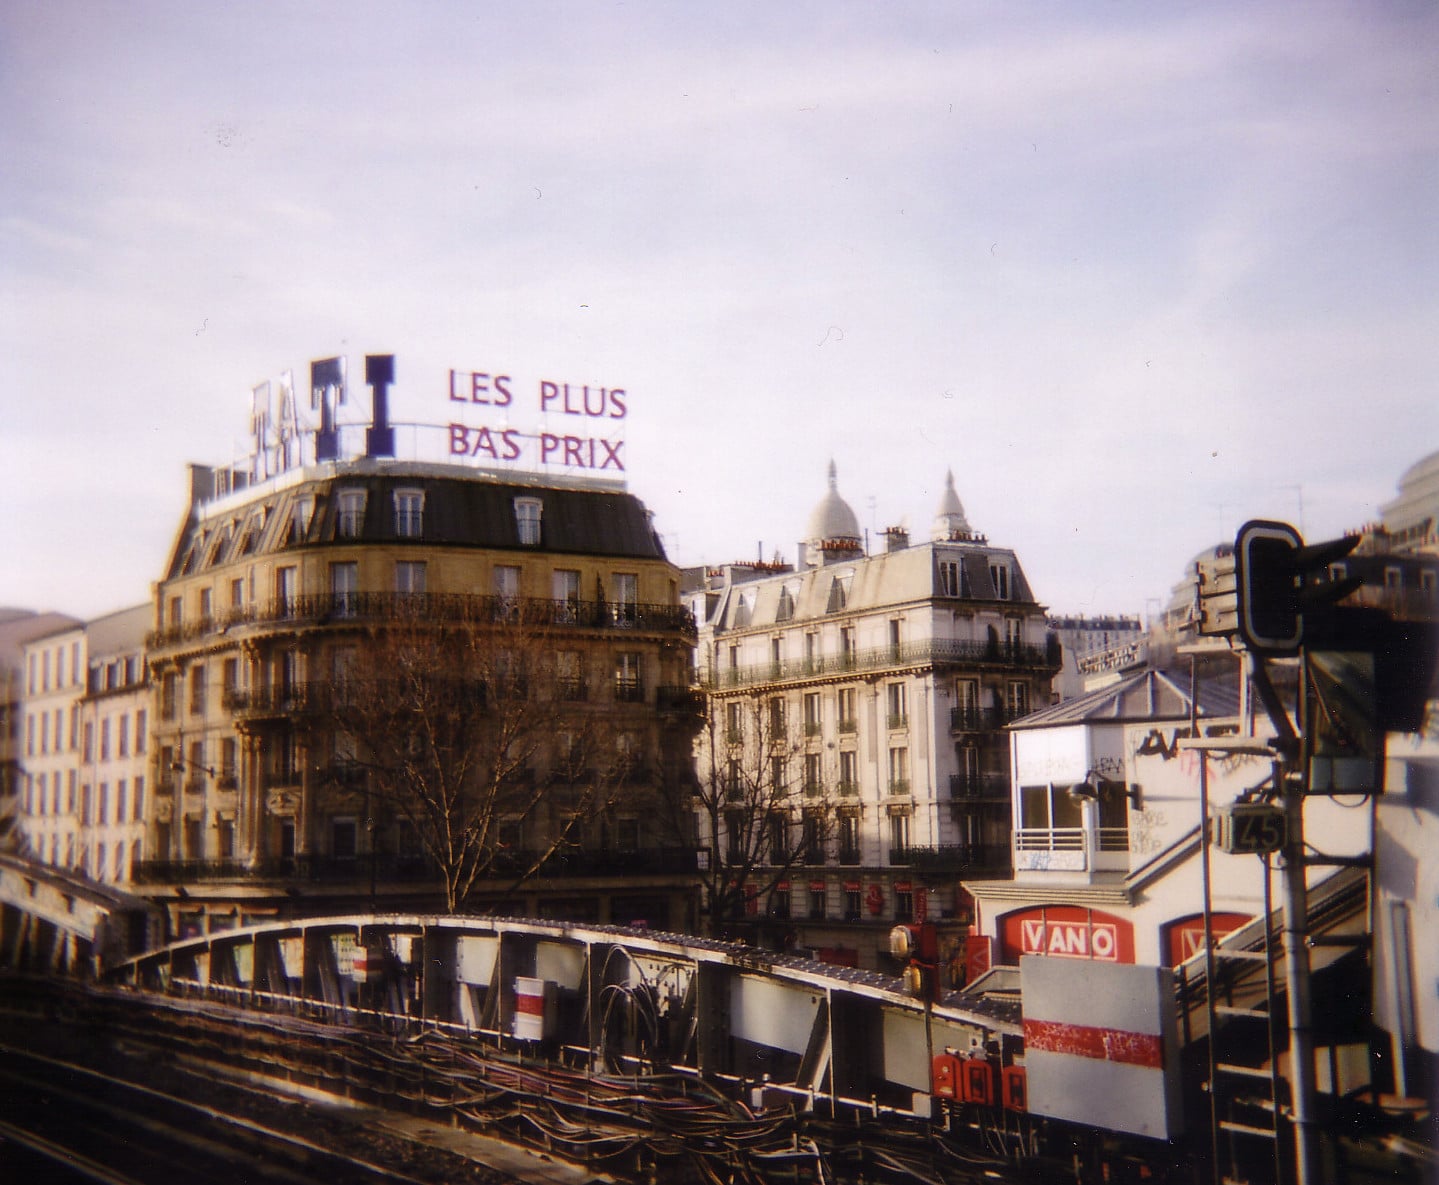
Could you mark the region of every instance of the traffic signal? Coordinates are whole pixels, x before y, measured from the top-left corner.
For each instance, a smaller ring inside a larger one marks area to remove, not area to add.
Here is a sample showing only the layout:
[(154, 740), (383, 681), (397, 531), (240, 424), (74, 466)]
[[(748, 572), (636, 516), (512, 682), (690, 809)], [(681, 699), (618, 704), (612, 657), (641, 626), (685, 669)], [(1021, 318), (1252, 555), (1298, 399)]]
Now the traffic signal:
[(1289, 524), (1265, 520), (1251, 520), (1242, 526), (1235, 541), (1235, 563), (1238, 592), (1238, 633), (1250, 649), (1262, 653), (1295, 653), (1304, 640), (1306, 615), (1315, 626), (1333, 605), (1363, 583), (1358, 577), (1332, 578), (1328, 566), (1351, 552), (1360, 540), (1355, 536), (1305, 546), (1299, 532)]

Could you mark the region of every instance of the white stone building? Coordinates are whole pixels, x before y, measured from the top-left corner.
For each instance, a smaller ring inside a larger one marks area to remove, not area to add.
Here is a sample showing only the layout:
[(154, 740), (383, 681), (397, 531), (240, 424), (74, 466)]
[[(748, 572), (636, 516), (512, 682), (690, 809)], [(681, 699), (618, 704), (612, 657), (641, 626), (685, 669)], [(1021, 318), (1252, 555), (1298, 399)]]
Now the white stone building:
[(145, 635), (152, 618), (152, 608), (147, 603), (93, 620), (84, 627), (88, 666), (86, 690), (79, 707), (79, 813), (78, 867), (96, 879), (112, 883), (129, 883), (134, 864), (143, 857), (148, 768), (150, 688), (143, 651)]
[[(796, 827), (817, 804), (834, 816), (832, 837), (785, 877), (750, 894), (749, 916), (731, 927), (748, 937), (799, 944), (834, 960), (881, 965), (888, 931), (896, 921), (936, 920), (953, 944), (962, 934), (958, 877), (979, 874), (1008, 876), (1010, 822), (1005, 724), (1048, 702), (1059, 651), (1015, 554), (971, 530), (950, 475), (928, 542), (912, 543), (899, 528), (886, 532), (886, 550), (865, 555), (855, 514), (840, 495), (833, 464), (827, 491), (810, 517), (797, 566), (743, 565), (714, 569), (690, 601), (700, 625), (698, 665), (715, 735), (732, 743), (730, 757), (738, 761), (756, 740), (735, 726), (758, 715), (773, 725), (765, 741), (794, 789), (790, 818)], [(722, 854), (727, 836), (701, 834), (699, 842)], [(778, 933), (763, 933), (766, 917)]]

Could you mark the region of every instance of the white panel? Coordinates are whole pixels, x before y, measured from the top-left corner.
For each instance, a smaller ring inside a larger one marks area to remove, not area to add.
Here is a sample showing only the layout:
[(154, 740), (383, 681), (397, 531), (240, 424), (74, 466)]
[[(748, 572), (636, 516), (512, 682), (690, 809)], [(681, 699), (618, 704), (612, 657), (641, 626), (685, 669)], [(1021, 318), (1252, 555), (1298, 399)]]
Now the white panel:
[[(1023, 956), (1020, 963), (1023, 1013), (1027, 1029), (1033, 1022), (1076, 1026), (1091, 1037), (1092, 1056), (1027, 1047), (1025, 1052), (1030, 1112), (1079, 1123), (1156, 1138), (1170, 1138), (1182, 1131), (1177, 1014), (1172, 971), (1165, 968), (1030, 956)], [(1159, 1066), (1141, 1065), (1115, 1059), (1109, 1049), (1123, 1049), (1127, 1034), (1142, 1034), (1158, 1040), (1160, 1047)]]
[(496, 937), (461, 936), (458, 941), (458, 978), (460, 982), (487, 987), (492, 978), (498, 945)]
[(760, 1045), (802, 1054), (806, 1049), (819, 1007), (820, 994), (807, 990), (742, 975), (733, 986), (731, 997), (732, 1019), (732, 1035)]
[(1071, 784), (1083, 781), (1089, 769), (1086, 729), (1079, 725), (1066, 728), (1020, 730), (1015, 735), (1016, 769), (1014, 777), (1019, 785), (1029, 785), (1050, 783)]
[(553, 982), (567, 989), (576, 990), (582, 986), (585, 963), (585, 956), (583, 948), (568, 944), (539, 942), (536, 949), (536, 976)]
[(923, 1014), (886, 1009), (883, 1013), (883, 1077), (888, 1081), (919, 1090), (928, 1091), (930, 1087), (930, 1063)]

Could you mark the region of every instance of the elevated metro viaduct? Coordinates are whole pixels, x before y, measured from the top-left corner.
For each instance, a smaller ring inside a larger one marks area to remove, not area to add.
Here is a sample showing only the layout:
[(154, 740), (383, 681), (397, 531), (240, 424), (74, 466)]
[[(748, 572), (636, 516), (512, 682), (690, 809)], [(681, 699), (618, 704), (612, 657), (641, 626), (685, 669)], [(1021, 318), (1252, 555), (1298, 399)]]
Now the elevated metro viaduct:
[(165, 941), (165, 911), (147, 900), (71, 872), (6, 854), (0, 854), (0, 965), (24, 971), (45, 972), (91, 978), (103, 967)]
[(1023, 1051), (1019, 1000), (948, 996), (931, 1006), (905, 993), (896, 978), (684, 935), (507, 918), (394, 914), (296, 919), (200, 936), (126, 960), (105, 970), (104, 981), (160, 992), (190, 994), (253, 1008), (318, 1014), (341, 1024), (403, 1018), (624, 1070), (663, 1066), (828, 1103), (929, 1115), (932, 1055), (947, 1050), (991, 1065), (997, 1105), (1002, 1068)]

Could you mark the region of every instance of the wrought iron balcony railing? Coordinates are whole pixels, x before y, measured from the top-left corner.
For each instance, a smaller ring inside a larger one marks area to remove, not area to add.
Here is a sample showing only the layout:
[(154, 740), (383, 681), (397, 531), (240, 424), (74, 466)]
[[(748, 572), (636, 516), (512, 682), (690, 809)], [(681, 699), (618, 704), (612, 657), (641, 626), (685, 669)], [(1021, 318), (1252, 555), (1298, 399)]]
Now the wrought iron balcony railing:
[(967, 801), (1007, 801), (1009, 797), (1009, 777), (1002, 773), (983, 772), (952, 774), (949, 779), (950, 796), (952, 800)]
[(449, 593), (328, 592), (280, 598), (162, 627), (147, 635), (147, 648), (159, 650), (246, 628), (297, 625), (390, 624), (408, 622), (454, 625), (491, 625), (524, 624), (528, 626), (677, 633), (692, 642), (697, 634), (693, 615), (683, 606), (640, 603), (505, 597)]
[(892, 849), (890, 853), (890, 864), (909, 867), (921, 880), (944, 880), (964, 877), (1008, 873), (1010, 869), (1010, 850), (1007, 844), (977, 844), (968, 844)]
[(755, 665), (722, 669), (708, 674), (707, 685), (717, 689), (734, 689), (757, 684), (839, 676), (889, 668), (934, 665), (996, 666), (1045, 673), (1057, 672), (1062, 662), (1058, 645), (1038, 645), (952, 639), (932, 639), (924, 641), (852, 651), (832, 656), (767, 662)]

